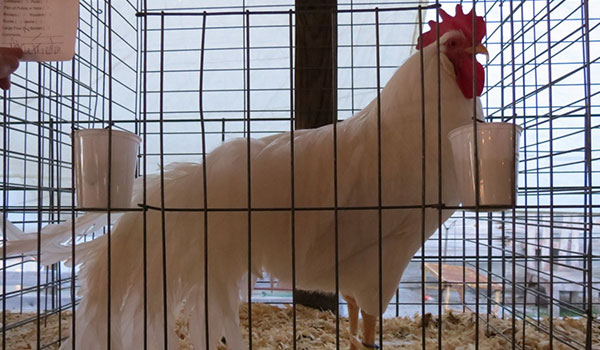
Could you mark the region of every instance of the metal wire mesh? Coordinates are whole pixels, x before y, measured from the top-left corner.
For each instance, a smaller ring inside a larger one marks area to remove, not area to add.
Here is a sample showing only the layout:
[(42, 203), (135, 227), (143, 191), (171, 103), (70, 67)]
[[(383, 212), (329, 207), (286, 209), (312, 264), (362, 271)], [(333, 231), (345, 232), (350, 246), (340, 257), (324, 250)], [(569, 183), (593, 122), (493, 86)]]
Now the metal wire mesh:
[[(80, 1), (80, 17), (76, 43), (76, 53), (73, 60), (64, 62), (24, 63), (12, 77), (12, 87), (3, 95), (2, 150), (2, 199), (3, 216), (27, 232), (38, 231), (47, 224), (70, 220), (79, 214), (75, 207), (72, 176), (71, 134), (74, 129), (107, 126), (111, 108), (115, 127), (133, 130), (137, 127), (138, 30), (135, 15), (138, 4), (126, 0), (112, 5), (108, 2)], [(33, 326), (35, 334), (27, 344), (33, 349), (57, 348), (67, 335), (61, 328), (72, 322), (62, 318), (66, 312), (74, 310), (76, 302), (75, 288), (77, 277), (74, 270), (62, 264), (45, 267), (36, 263), (36, 257), (8, 257), (3, 259), (2, 282), (2, 345), (4, 349), (10, 349), (7, 337), (19, 337), (22, 329)], [(40, 329), (54, 318), (59, 324), (56, 334), (45, 336)], [(16, 313), (23, 313), (24, 317), (12, 318)], [(113, 30), (112, 25), (119, 26), (119, 32)]]
[[(597, 4), (586, 1), (535, 1), (474, 1), (487, 23), (486, 45), (491, 54), (487, 63), (487, 83), (481, 98), (488, 121), (511, 121), (524, 128), (520, 150), (518, 203), (512, 210), (490, 213), (461, 211), (442, 225), (411, 261), (387, 310), (379, 310), (385, 317), (470, 310), (477, 315), (476, 327), (491, 327), (490, 317), (511, 318), (513, 331), (503, 335), (515, 350), (526, 342), (526, 327), (532, 326), (547, 336), (550, 348), (559, 344), (576, 349), (592, 349), (592, 326), (597, 325), (600, 306), (600, 246), (598, 226), (598, 151), (599, 66), (600, 15)], [(226, 140), (238, 137), (260, 137), (293, 130), (293, 50), (294, 13), (291, 4), (165, 8), (143, 3), (81, 2), (76, 56), (72, 62), (26, 64), (14, 75), (12, 89), (3, 96), (2, 171), (3, 215), (26, 231), (39, 231), (44, 225), (71, 219), (81, 213), (74, 205), (70, 134), (74, 128), (109, 127), (134, 131), (145, 139), (140, 153), (139, 176), (159, 172), (162, 165), (181, 160), (201, 162), (206, 154)], [(376, 3), (338, 3), (337, 21), (338, 49), (338, 120), (348, 118), (378, 96), (378, 92), (414, 45), (413, 37), (396, 37), (391, 32), (436, 18), (436, 5), (451, 6), (459, 1), (437, 2), (422, 14), (414, 1)], [(12, 331), (36, 323), (36, 348), (52, 348), (67, 337), (61, 330), (50, 340), (42, 340), (40, 328), (47, 317), (72, 309), (76, 318), (76, 271), (62, 264), (44, 268), (28, 257), (4, 258), (2, 293), (3, 314), (2, 341), (5, 348)], [(292, 291), (277, 288), (277, 281), (259, 280), (254, 292), (247, 296), (253, 302), (292, 303)], [(587, 320), (585, 342), (578, 342), (552, 324), (557, 317), (578, 317)], [(439, 277), (457, 266), (463, 282), (449, 284)], [(8, 312), (30, 314), (23, 321), (8, 322)], [(517, 339), (516, 327), (522, 327), (521, 339)]]

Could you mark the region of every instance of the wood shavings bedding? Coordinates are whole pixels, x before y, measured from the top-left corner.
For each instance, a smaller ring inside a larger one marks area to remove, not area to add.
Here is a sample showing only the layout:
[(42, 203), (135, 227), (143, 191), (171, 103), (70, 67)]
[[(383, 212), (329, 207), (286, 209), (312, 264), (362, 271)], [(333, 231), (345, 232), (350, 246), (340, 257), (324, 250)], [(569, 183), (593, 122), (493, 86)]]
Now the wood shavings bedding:
[[(252, 304), (253, 322), (253, 344), (257, 349), (276, 350), (292, 348), (292, 306), (282, 308), (261, 304)], [(426, 327), (426, 341), (428, 349), (438, 349), (437, 317), (427, 313), (423, 321), (418, 316), (384, 319), (384, 349), (405, 350), (422, 350), (422, 334), (421, 323), (424, 322)], [(324, 312), (298, 306), (297, 311), (297, 346), (298, 350), (317, 349), (336, 349), (335, 315), (329, 312)], [(475, 315), (471, 313), (450, 313), (443, 314), (442, 324), (442, 349), (447, 350), (475, 350)], [(490, 315), (488, 328), (486, 321), (487, 315), (479, 315), (484, 318), (479, 322), (479, 349), (500, 350), (512, 348), (512, 319), (503, 320)], [(585, 345), (586, 320), (566, 319), (554, 319), (555, 335), (570, 339)], [(525, 350), (550, 350), (548, 335), (532, 325), (526, 325)], [(346, 317), (340, 320), (340, 349), (350, 349), (346, 333), (348, 326)], [(244, 338), (248, 337), (247, 305), (243, 305), (240, 312)], [(593, 349), (600, 349), (600, 325), (594, 324), (593, 337)], [(522, 346), (523, 334), (523, 323), (517, 320), (515, 336), (517, 345)], [(556, 340), (553, 345), (555, 350), (572, 349)], [(541, 323), (547, 327), (548, 323), (546, 319)], [(573, 343), (575, 349), (583, 346)]]
[[(281, 307), (259, 304), (252, 304), (252, 336), (254, 349), (271, 350), (292, 349), (292, 319), (293, 311), (291, 306)], [(427, 348), (436, 349), (438, 340), (437, 317), (427, 313), (423, 320), (419, 316), (393, 318), (384, 320), (384, 348), (391, 350), (409, 350), (422, 348), (422, 335), (421, 324), (425, 323)], [(336, 333), (335, 316), (331, 313), (297, 306), (297, 350), (319, 349), (336, 350)], [(450, 313), (443, 314), (442, 344), (444, 350), (475, 350), (475, 315), (470, 313)], [(479, 315), (484, 318), (479, 322), (479, 350), (511, 349), (512, 319), (501, 319), (491, 316), (487, 324), (487, 315)], [(574, 348), (585, 348), (580, 344), (585, 344), (586, 320), (566, 318), (554, 320), (555, 336), (571, 340)], [(7, 332), (7, 349), (16, 350), (36, 349), (36, 322), (31, 322)], [(536, 326), (527, 324), (524, 349), (529, 350), (550, 350), (548, 335), (544, 332), (538, 330)], [(179, 340), (179, 350), (193, 350), (194, 346), (189, 341), (189, 319), (185, 317), (177, 320), (174, 331)], [(58, 339), (58, 315), (53, 315), (42, 321), (42, 344), (48, 344)], [(340, 318), (340, 349), (350, 349), (346, 333), (347, 326), (347, 318)], [(240, 310), (243, 337), (248, 340), (248, 309), (245, 303)], [(7, 321), (9, 325), (35, 316), (35, 314), (16, 314), (7, 312)], [(594, 324), (592, 350), (600, 349), (600, 325)], [(523, 323), (517, 319), (515, 337), (518, 347), (523, 345)], [(67, 335), (70, 324), (70, 312), (62, 313), (61, 327), (63, 336)], [(560, 350), (571, 348), (555, 339), (553, 349)], [(541, 322), (541, 328), (548, 326), (548, 319)], [(227, 350), (226, 345), (220, 345), (219, 350)], [(47, 349), (58, 349), (55, 345)]]
[[(6, 350), (28, 350), (37, 349), (37, 322), (35, 313), (25, 313), (21, 314), (8, 311), (6, 314), (6, 323), (8, 327), (22, 322), (23, 324), (11, 329), (6, 332), (7, 339)], [(53, 344), (45, 349), (55, 350), (59, 348), (58, 342), (59, 338), (59, 325), (61, 329), (60, 337), (66, 337), (69, 333), (69, 328), (71, 324), (71, 311), (61, 313), (59, 323), (59, 314), (54, 314), (47, 317), (42, 317), (40, 321), (40, 330), (41, 346), (48, 344)]]

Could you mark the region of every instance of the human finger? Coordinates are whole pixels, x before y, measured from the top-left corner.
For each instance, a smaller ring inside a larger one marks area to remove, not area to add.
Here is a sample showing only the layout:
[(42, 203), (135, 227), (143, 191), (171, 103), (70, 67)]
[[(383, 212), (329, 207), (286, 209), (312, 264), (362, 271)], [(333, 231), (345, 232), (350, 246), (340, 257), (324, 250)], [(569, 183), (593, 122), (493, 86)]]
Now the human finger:
[(0, 79), (2, 78), (6, 78), (17, 69), (19, 65), (19, 61), (17, 57), (13, 55), (1, 54), (0, 55)]
[(5, 55), (14, 56), (18, 58), (22, 58), (24, 53), (22, 49), (20, 48), (16, 48), (0, 47), (0, 53), (1, 55)]
[(3, 90), (8, 90), (10, 87), (10, 81), (9, 77), (5, 78), (0, 79), (0, 88)]

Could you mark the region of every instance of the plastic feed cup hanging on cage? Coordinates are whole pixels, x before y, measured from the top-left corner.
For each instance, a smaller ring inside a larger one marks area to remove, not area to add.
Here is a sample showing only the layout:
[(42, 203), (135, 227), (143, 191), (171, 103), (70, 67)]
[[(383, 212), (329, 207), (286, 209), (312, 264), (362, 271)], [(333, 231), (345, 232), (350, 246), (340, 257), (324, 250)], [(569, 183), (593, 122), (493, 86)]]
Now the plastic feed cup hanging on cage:
[(129, 208), (131, 204), (136, 162), (137, 149), (141, 141), (140, 137), (132, 133), (118, 130), (112, 130), (112, 153), (109, 167), (108, 151), (109, 129), (87, 129), (75, 131), (72, 136), (74, 151), (74, 163), (78, 208), (107, 208), (108, 196), (109, 168), (111, 175), (111, 199), (110, 208)]
[[(454, 164), (460, 198), (464, 207), (476, 207), (476, 187), (478, 181), (479, 189), (479, 206), (485, 211), (504, 210), (513, 206), (516, 202), (519, 139), (523, 129), (519, 126), (511, 123), (479, 123), (477, 127), (477, 135), (474, 142), (474, 126), (471, 124), (457, 128), (451, 131), (448, 136), (450, 140), (454, 158)], [(477, 142), (477, 162), (475, 152), (475, 142)], [(476, 173), (477, 164), (480, 172)]]

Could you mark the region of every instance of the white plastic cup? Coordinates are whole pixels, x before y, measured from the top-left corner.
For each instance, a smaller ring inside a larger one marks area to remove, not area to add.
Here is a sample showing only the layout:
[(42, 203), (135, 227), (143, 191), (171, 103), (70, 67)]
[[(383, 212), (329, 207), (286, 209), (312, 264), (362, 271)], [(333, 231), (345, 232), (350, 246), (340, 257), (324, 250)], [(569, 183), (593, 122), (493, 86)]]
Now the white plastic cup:
[[(483, 206), (482, 211), (493, 211), (504, 210), (513, 206), (516, 202), (519, 139), (523, 129), (519, 126), (511, 123), (478, 123), (476, 140), (478, 157), (476, 161), (473, 125), (471, 124), (457, 128), (451, 131), (448, 136), (450, 140), (454, 158), (454, 165), (460, 197), (463, 207), (476, 207), (476, 187), (479, 183), (479, 206)], [(476, 164), (479, 165), (478, 179), (476, 179)]]
[[(109, 162), (108, 151), (109, 129), (85, 129), (75, 131), (72, 136), (74, 151), (74, 165), (78, 208), (108, 208), (108, 202)], [(110, 207), (115, 209), (122, 208), (127, 208), (131, 207), (133, 186), (135, 174), (137, 149), (141, 141), (140, 137), (132, 133), (112, 129), (112, 147), (110, 165), (111, 184), (110, 182), (111, 196)]]

